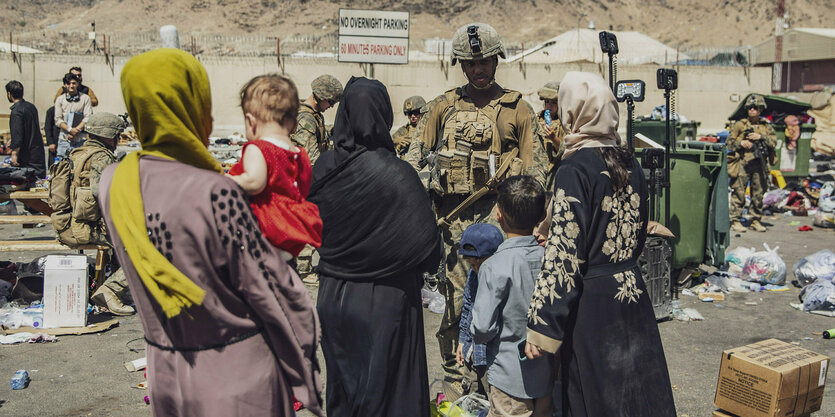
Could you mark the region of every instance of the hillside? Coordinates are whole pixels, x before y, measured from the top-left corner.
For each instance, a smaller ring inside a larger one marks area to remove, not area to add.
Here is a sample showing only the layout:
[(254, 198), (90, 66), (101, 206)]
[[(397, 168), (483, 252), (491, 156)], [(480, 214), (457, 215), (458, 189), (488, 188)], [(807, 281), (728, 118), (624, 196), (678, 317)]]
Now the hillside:
[[(580, 25), (586, 28), (592, 20), (597, 29), (633, 30), (643, 32), (669, 45), (687, 48), (724, 48), (758, 43), (774, 33), (776, 2), (754, 2), (738, 0), (570, 0), (486, 1), (440, 0), (414, 1), (365, 0), (350, 2), (318, 0), (26, 0), (22, 2), (7, 1), (0, 5), (0, 20), (6, 36), (10, 29), (24, 45), (37, 42), (43, 48), (62, 52), (82, 52), (90, 45), (86, 38), (79, 40), (95, 20), (98, 32), (114, 35), (153, 33), (163, 24), (176, 24), (182, 34), (268, 35), (285, 39), (299, 34), (314, 37), (336, 34), (336, 17), (340, 7), (404, 10), (411, 12), (412, 42), (418, 46), (423, 38), (448, 37), (457, 26), (473, 21), (483, 21), (494, 25), (509, 43), (532, 45)], [(828, 0), (786, 0), (790, 25), (798, 27), (823, 27), (834, 25), (835, 13)]]

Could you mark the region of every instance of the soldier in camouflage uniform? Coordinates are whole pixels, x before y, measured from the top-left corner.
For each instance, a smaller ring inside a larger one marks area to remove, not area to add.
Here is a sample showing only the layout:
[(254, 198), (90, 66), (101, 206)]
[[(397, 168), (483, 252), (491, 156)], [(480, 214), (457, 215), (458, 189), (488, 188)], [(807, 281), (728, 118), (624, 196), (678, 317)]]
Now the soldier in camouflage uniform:
[(751, 95), (746, 103), (747, 118), (736, 122), (732, 128), (726, 144), (728, 150), (734, 152), (728, 156), (728, 170), (732, 183), (731, 209), (732, 231), (745, 233), (746, 229), (740, 221), (745, 201), (745, 193), (746, 187), (750, 181), (751, 202), (749, 212), (752, 218), (750, 229), (764, 233), (768, 229), (760, 223), (762, 213), (764, 192), (768, 185), (766, 173), (770, 168), (762, 166), (761, 161), (754, 156), (754, 141), (765, 141), (769, 155), (773, 155), (777, 144), (776, 134), (769, 121), (761, 116), (766, 107), (765, 99), (759, 95)]
[[(485, 186), (485, 182), (495, 174), (501, 178), (518, 174), (532, 175), (544, 184), (545, 167), (537, 165), (534, 158), (537, 147), (534, 135), (535, 113), (519, 92), (503, 88), (494, 81), (499, 57), (505, 58), (505, 52), (497, 32), (489, 25), (482, 23), (472, 23), (457, 30), (453, 37), (452, 64), (461, 61), (462, 70), (469, 81), (467, 85), (450, 90), (433, 100), (425, 107), (428, 111), (421, 120), (405, 159), (418, 170), (428, 168), (432, 173), (429, 187), (434, 197), (445, 245), (445, 275), (439, 284), (439, 290), (445, 297), (446, 307), (437, 336), (439, 342), (445, 374), (444, 389), (447, 399), (452, 400), (476, 388), (476, 377), (457, 365), (455, 356), (464, 287), (468, 269), (458, 251), (461, 235), (468, 226), (476, 222), (487, 222), (495, 224), (496, 192), (492, 190), (462, 210), (457, 218), (446, 219), (448, 215), (468, 197)], [(505, 166), (510, 167), (503, 173), (499, 173)]]
[[(300, 103), (297, 119), (298, 123), (296, 130), (291, 136), (292, 142), (297, 146), (303, 147), (308, 153), (312, 166), (323, 152), (332, 149), (332, 145), (330, 141), (330, 130), (325, 126), (323, 112), (331, 108), (342, 99), (343, 86), (335, 77), (326, 74), (318, 77), (311, 83), (312, 93), (307, 99)], [(313, 274), (313, 257), (316, 250), (308, 244), (299, 254), (295, 261), (297, 271), (303, 281), (309, 284), (316, 284), (317, 280)]]
[(300, 103), (297, 120), (298, 124), (295, 132), (290, 136), (295, 145), (303, 147), (308, 152), (312, 165), (322, 153), (332, 148), (322, 113), (332, 107), (342, 99), (343, 85), (334, 77), (330, 75), (321, 75), (311, 83), (312, 93), (306, 100)]
[(419, 96), (412, 96), (405, 100), (403, 107), (403, 113), (408, 119), (408, 123), (397, 130), (392, 137), (397, 155), (403, 158), (407, 152), (417, 125), (423, 116), (422, 110), (426, 104), (425, 100)]
[[(548, 163), (548, 171), (546, 185), (546, 190), (551, 191), (556, 171), (560, 160), (564, 151), (563, 140), (566, 134), (559, 118), (558, 98), (559, 86), (559, 82), (550, 82), (538, 90), (539, 99), (543, 101), (543, 105), (544, 109), (537, 115), (537, 135), (540, 141), (540, 145), (544, 147), (547, 157)], [(545, 119), (545, 110), (549, 111), (550, 119), (550, 126)]]
[[(96, 243), (110, 246), (105, 223), (98, 208), (99, 190), (99, 184), (102, 172), (109, 165), (117, 161), (114, 152), (121, 133), (125, 128), (126, 124), (123, 119), (110, 113), (103, 112), (90, 115), (84, 130), (88, 133), (88, 138), (84, 144), (70, 153), (70, 158), (74, 164), (84, 164), (81, 171), (81, 186), (88, 186), (96, 202), (95, 209), (98, 219), (98, 226), (93, 228), (97, 234)], [(110, 276), (102, 286), (98, 288), (91, 298), (91, 302), (96, 305), (107, 308), (113, 315), (128, 315), (136, 313), (134, 309), (123, 301), (129, 297), (127, 281), (123, 271), (119, 269)], [(74, 208), (79, 202), (73, 201)]]

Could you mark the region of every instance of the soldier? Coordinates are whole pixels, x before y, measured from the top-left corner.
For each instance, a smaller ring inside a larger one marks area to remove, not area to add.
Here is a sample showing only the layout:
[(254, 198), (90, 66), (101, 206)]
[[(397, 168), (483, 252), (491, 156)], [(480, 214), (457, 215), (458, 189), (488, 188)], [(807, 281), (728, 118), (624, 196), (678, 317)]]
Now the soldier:
[(445, 373), (444, 390), (448, 399), (453, 400), (476, 386), (475, 377), (457, 365), (455, 356), (462, 302), (463, 289), (468, 270), (458, 251), (461, 234), (471, 224), (478, 222), (497, 223), (495, 218), (496, 196), (494, 186), (505, 177), (522, 173), (532, 175), (544, 184), (545, 168), (535, 165), (534, 112), (518, 91), (504, 89), (495, 82), (498, 57), (505, 58), (505, 52), (498, 34), (492, 26), (482, 23), (472, 23), (458, 29), (453, 36), (451, 63), (461, 62), (461, 68), (469, 84), (448, 91), (425, 106), (428, 111), (420, 122), (406, 158), (416, 169), (428, 168), (431, 173), (430, 190), (434, 197), (445, 244), (445, 275), (438, 286), (445, 298), (447, 307), (437, 334)]
[[(343, 86), (335, 77), (326, 74), (318, 77), (311, 83), (312, 93), (306, 100), (300, 103), (297, 119), (298, 123), (295, 133), (291, 134), (291, 139), (295, 145), (305, 148), (313, 165), (322, 153), (332, 148), (330, 140), (330, 132), (325, 125), (322, 113), (331, 108), (340, 101), (343, 93)], [(304, 282), (316, 285), (317, 281), (313, 275), (313, 256), (315, 249), (311, 246), (307, 245), (295, 260), (297, 272)]]
[[(75, 192), (70, 192), (71, 196), (76, 196), (76, 200), (72, 202), (74, 216), (82, 217), (92, 225), (90, 243), (110, 246), (104, 219), (102, 218), (98, 203), (99, 196), (99, 183), (104, 168), (117, 161), (114, 154), (119, 136), (126, 126), (123, 119), (110, 113), (103, 112), (91, 115), (84, 129), (88, 136), (84, 144), (71, 152), (69, 156), (79, 173)], [(91, 297), (92, 304), (107, 308), (113, 315), (128, 315), (136, 313), (134, 308), (124, 303), (124, 299), (129, 297), (127, 280), (122, 270), (118, 268)], [(86, 189), (93, 198), (88, 199)]]
[(750, 189), (751, 201), (749, 212), (752, 218), (750, 229), (760, 232), (764, 232), (768, 229), (760, 223), (762, 212), (764, 191), (768, 184), (767, 179), (768, 166), (763, 166), (761, 160), (755, 156), (756, 142), (763, 141), (765, 145), (763, 150), (766, 154), (766, 162), (771, 163), (777, 143), (775, 131), (768, 120), (760, 116), (766, 108), (764, 97), (760, 95), (751, 95), (746, 103), (747, 118), (736, 122), (732, 128), (726, 144), (728, 149), (732, 152), (728, 157), (728, 172), (732, 182), (731, 212), (732, 230), (736, 232), (745, 232), (746, 228), (742, 224), (740, 220), (745, 201), (745, 193), (746, 187), (750, 180)]
[[(543, 102), (544, 109), (537, 115), (537, 135), (540, 140), (540, 145), (544, 147), (547, 156), (548, 164), (548, 171), (546, 185), (546, 190), (551, 190), (555, 174), (564, 149), (561, 145), (566, 134), (559, 119), (558, 98), (559, 86), (559, 82), (551, 82), (546, 84), (537, 91), (539, 97)], [(545, 118), (545, 111), (549, 111), (550, 124)]]
[(291, 137), (294, 144), (305, 148), (313, 165), (321, 154), (331, 148), (330, 142), (322, 113), (335, 105), (342, 98), (343, 86), (335, 77), (326, 74), (318, 77), (311, 82), (312, 94), (300, 104), (298, 115), (298, 125), (295, 132)]
[(423, 116), (422, 110), (426, 103), (422, 97), (418, 96), (413, 96), (406, 99), (403, 106), (403, 113), (408, 119), (408, 123), (397, 130), (392, 137), (397, 155), (402, 158), (407, 152), (417, 125)]

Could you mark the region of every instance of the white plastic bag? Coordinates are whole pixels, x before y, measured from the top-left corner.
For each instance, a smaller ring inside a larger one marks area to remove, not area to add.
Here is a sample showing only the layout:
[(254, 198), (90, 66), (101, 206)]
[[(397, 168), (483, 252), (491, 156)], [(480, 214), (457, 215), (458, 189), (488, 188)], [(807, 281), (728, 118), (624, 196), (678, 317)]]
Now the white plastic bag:
[(835, 182), (829, 181), (831, 182), (825, 182), (821, 188), (820, 195), (818, 203), (818, 207), (820, 211), (831, 213), (835, 212)]
[(750, 256), (746, 261), (743, 269), (741, 278), (747, 281), (759, 282), (765, 284), (781, 285), (785, 284), (786, 272), (786, 266), (784, 262), (777, 253), (778, 247), (772, 249), (764, 242), (765, 251), (757, 252)]
[(831, 281), (835, 278), (835, 253), (828, 249), (824, 249), (803, 258), (793, 267), (793, 273), (801, 285), (805, 286), (810, 284), (819, 279)]
[(804, 287), (801, 291), (800, 297), (803, 301), (803, 310), (807, 312), (818, 310), (835, 310), (835, 286), (831, 281), (823, 280), (818, 280), (813, 283)]
[(727, 262), (738, 265), (739, 267), (743, 267), (748, 258), (756, 252), (754, 248), (738, 247), (727, 252), (725, 257)]

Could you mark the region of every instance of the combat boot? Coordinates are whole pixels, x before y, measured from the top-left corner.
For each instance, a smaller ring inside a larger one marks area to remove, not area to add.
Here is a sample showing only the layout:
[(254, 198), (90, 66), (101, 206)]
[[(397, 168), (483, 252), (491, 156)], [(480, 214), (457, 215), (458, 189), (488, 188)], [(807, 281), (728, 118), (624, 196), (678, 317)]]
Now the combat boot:
[(740, 221), (734, 221), (732, 225), (731, 226), (731, 230), (735, 232), (742, 233), (747, 231), (747, 229), (742, 225)]
[(758, 221), (760, 220), (755, 220), (751, 223), (750, 228), (753, 230), (759, 232), (766, 232), (767, 228)]
[(117, 296), (115, 292), (106, 286), (101, 286), (94, 294), (91, 298), (91, 301), (98, 306), (107, 308), (108, 311), (114, 315), (122, 316), (135, 314), (135, 310), (132, 306), (127, 305)]

